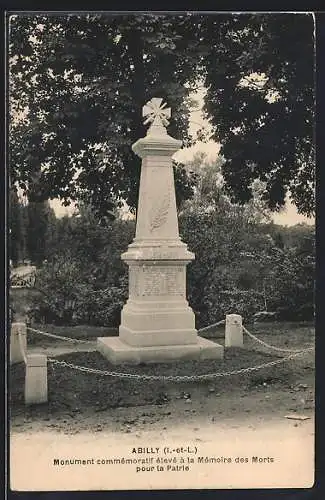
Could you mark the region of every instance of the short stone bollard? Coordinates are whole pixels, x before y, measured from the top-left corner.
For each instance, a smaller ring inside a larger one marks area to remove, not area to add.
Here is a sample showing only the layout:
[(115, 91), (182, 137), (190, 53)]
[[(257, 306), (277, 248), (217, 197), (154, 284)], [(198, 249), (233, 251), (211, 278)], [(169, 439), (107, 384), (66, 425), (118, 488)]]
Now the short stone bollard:
[(11, 324), (10, 341), (10, 363), (13, 364), (24, 361), (24, 356), (26, 356), (27, 350), (27, 327), (25, 323), (21, 322), (16, 322)]
[(225, 335), (225, 347), (243, 347), (243, 336), (242, 317), (237, 314), (230, 314), (226, 316)]
[(31, 354), (27, 356), (25, 380), (25, 404), (36, 404), (43, 403), (48, 401), (47, 371), (47, 356), (43, 354)]

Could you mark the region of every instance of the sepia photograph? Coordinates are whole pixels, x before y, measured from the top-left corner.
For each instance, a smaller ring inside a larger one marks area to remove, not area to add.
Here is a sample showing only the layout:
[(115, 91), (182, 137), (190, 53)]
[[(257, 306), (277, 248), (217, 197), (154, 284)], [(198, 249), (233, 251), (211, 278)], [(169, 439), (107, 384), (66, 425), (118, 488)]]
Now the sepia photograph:
[(315, 72), (316, 63), (315, 16), (313, 12), (138, 12), (82, 11), (54, 12), (44, 11), (6, 13), (7, 154), (8, 353), (9, 483), (11, 491), (215, 490), (228, 489), (313, 488), (315, 478)]

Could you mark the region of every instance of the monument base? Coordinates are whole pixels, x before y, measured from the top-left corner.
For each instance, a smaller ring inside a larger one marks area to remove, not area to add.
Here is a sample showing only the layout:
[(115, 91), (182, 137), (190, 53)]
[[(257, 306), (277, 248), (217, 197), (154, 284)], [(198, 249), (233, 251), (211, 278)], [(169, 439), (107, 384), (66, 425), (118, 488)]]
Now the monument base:
[(123, 363), (133, 364), (148, 363), (160, 363), (181, 360), (188, 360), (223, 359), (224, 351), (223, 346), (201, 337), (197, 337), (197, 342), (192, 344), (142, 347), (131, 346), (125, 343), (118, 337), (102, 337), (97, 339), (97, 350), (106, 358), (115, 365)]

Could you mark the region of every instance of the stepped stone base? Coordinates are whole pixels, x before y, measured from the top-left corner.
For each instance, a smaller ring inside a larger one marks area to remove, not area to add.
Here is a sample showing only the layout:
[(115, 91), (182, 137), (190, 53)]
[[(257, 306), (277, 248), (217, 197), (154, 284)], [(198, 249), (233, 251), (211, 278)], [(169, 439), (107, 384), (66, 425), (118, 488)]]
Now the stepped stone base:
[(160, 346), (140, 347), (132, 346), (125, 343), (118, 337), (102, 337), (97, 339), (97, 350), (112, 363), (116, 365), (123, 363), (133, 364), (146, 363), (154, 363), (167, 362), (179, 360), (188, 360), (223, 359), (224, 351), (223, 346), (203, 338), (197, 336), (197, 342), (192, 344)]

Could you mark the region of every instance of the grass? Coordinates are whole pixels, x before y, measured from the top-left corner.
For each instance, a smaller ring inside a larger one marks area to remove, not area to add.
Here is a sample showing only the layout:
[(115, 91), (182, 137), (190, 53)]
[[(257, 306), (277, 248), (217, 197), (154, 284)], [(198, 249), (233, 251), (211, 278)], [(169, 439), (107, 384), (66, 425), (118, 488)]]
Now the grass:
[[(314, 332), (314, 324), (310, 322), (303, 323), (273, 322), (271, 323), (258, 323), (245, 325), (248, 330), (255, 335), (262, 336), (273, 337), (277, 343), (275, 345), (286, 347), (289, 346), (294, 349), (296, 344), (306, 341), (308, 343), (313, 340)], [(85, 325), (71, 326), (62, 326), (37, 324), (33, 324), (32, 327), (41, 331), (71, 338), (76, 338), (94, 340), (98, 337), (107, 336), (118, 336), (118, 328), (112, 327), (102, 327)], [(55, 343), (58, 340), (43, 337), (35, 332), (28, 331), (28, 342), (33, 345), (46, 345)], [(219, 326), (203, 332), (200, 336), (210, 339), (214, 339), (221, 343), (220, 340), (224, 339), (225, 331), (225, 326)]]
[[(71, 326), (59, 326), (47, 324), (32, 324), (31, 327), (44, 332), (75, 339), (94, 340), (98, 337), (107, 336), (118, 336), (118, 328), (110, 327), (102, 327), (85, 325)], [(57, 343), (58, 340), (43, 336), (29, 330), (28, 333), (28, 342), (32, 345), (49, 345)]]

